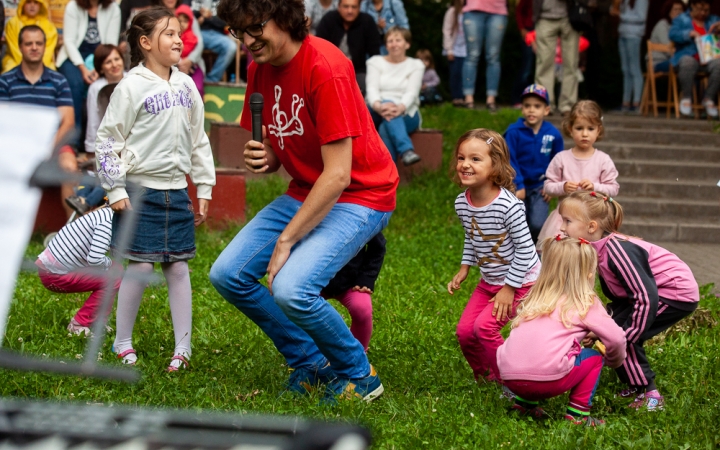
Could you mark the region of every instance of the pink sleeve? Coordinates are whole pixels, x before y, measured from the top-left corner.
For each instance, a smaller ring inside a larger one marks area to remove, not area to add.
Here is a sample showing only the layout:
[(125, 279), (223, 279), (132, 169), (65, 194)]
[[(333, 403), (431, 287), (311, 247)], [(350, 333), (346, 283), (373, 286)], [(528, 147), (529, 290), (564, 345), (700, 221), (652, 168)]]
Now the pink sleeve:
[(563, 152), (559, 152), (551, 161), (546, 172), (546, 178), (544, 186), (544, 192), (548, 195), (558, 197), (565, 194), (563, 187), (567, 180), (563, 180), (563, 165), (561, 159)]
[(626, 356), (626, 338), (625, 331), (609, 316), (600, 300), (596, 296), (595, 303), (591, 308), (586, 316), (584, 321), (588, 328), (597, 335), (606, 348), (605, 361), (606, 365), (612, 368), (617, 368), (622, 364)]
[(597, 191), (602, 192), (610, 196), (610, 197), (617, 196), (619, 191), (619, 185), (616, 180), (618, 176), (618, 172), (611, 158), (607, 154), (601, 166), (599, 178), (599, 182), (594, 184), (594, 189)]

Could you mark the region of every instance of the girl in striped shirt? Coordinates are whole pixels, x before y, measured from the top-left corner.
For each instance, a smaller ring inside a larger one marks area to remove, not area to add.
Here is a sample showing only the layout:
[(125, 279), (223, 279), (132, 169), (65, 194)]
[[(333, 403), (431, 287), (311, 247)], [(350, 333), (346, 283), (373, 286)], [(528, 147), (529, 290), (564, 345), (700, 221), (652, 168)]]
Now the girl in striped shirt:
[(107, 289), (112, 289), (114, 297), (119, 287), (121, 277), (117, 276), (114, 284), (108, 285), (106, 272), (112, 267), (112, 261), (106, 254), (110, 245), (113, 213), (109, 207), (103, 207), (93, 211), (64, 226), (52, 240), (36, 261), (41, 282), (48, 290), (59, 293), (71, 293), (90, 292), (91, 294), (67, 326), (68, 331), (77, 335), (84, 334), (89, 335), (92, 324), (98, 315), (98, 310)]
[(523, 202), (515, 197), (513, 181), (515, 173), (510, 164), (507, 145), (500, 134), (486, 129), (476, 129), (467, 132), (460, 138), (455, 150), (456, 169), (453, 179), (458, 185), (467, 189), (456, 198), (455, 208), (465, 230), (465, 240), (460, 270), (448, 284), (448, 292), (452, 295), (467, 277), (471, 266), (479, 266), (482, 278), (472, 295), (460, 319), (456, 333), (463, 353), (473, 371), (476, 380), (501, 381), (497, 366), (496, 351), (504, 341), (500, 333), (501, 328), (512, 318), (519, 303), (538, 277), (541, 265), (526, 222)]
[(655, 384), (655, 374), (650, 366), (643, 346), (644, 342), (667, 329), (689, 315), (696, 309), (699, 299), (699, 288), (689, 267), (674, 254), (663, 248), (638, 238), (617, 233), (623, 221), (623, 208), (613, 198), (598, 192), (578, 191), (571, 194), (561, 203), (559, 210), (562, 221), (561, 231), (572, 238), (583, 238), (591, 242), (598, 254), (598, 272), (603, 292), (611, 302), (607, 307), (616, 323), (624, 329), (627, 341), (627, 357), (622, 365), (616, 369), (619, 379), (629, 387), (617, 394), (622, 397), (636, 396), (630, 407), (636, 409), (644, 408), (650, 411), (663, 409), (664, 401)]

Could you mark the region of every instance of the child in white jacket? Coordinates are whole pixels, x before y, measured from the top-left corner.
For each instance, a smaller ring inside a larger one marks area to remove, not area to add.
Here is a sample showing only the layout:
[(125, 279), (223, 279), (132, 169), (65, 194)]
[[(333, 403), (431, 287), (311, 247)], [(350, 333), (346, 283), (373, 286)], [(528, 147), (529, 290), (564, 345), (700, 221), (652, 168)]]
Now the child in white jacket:
[[(140, 13), (134, 18), (128, 33), (132, 62), (135, 66), (117, 86), (97, 134), (96, 155), (98, 175), (114, 212), (112, 247), (117, 250), (118, 229), (123, 228), (125, 212), (133, 208), (138, 216), (131, 244), (122, 256), (130, 260), (118, 294), (117, 329), (114, 350), (125, 364), (135, 364), (138, 359), (132, 344), (132, 331), (148, 276), (153, 272), (155, 262), (160, 263), (168, 285), (168, 294), (175, 335), (175, 352), (167, 371), (186, 368), (191, 354), (192, 296), (187, 261), (195, 256), (194, 228), (205, 220), (215, 180), (214, 164), (208, 139), (203, 128), (204, 105), (192, 79), (175, 68), (181, 54), (180, 25), (173, 12), (164, 8), (154, 7)], [(196, 217), (187, 192), (187, 173), (197, 187), (199, 210)]]

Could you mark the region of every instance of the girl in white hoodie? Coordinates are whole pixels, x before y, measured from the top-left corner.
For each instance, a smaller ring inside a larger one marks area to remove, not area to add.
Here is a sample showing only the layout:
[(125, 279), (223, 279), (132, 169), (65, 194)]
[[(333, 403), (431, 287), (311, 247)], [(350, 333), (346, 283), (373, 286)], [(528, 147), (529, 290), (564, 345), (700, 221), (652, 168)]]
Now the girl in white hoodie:
[[(116, 87), (96, 138), (96, 159), (98, 174), (115, 214), (113, 221), (113, 249), (118, 244), (114, 241), (127, 216), (123, 212), (134, 209), (138, 219), (132, 242), (122, 256), (130, 261), (119, 290), (114, 350), (125, 364), (135, 364), (138, 359), (132, 344), (132, 331), (148, 276), (152, 273), (156, 262), (160, 263), (168, 286), (168, 294), (175, 336), (175, 351), (167, 371), (187, 368), (191, 352), (190, 342), (192, 323), (191, 288), (187, 261), (195, 256), (194, 227), (204, 222), (215, 181), (214, 164), (208, 139), (203, 128), (204, 109), (202, 100), (191, 78), (174, 68), (180, 59), (183, 45), (180, 36), (180, 26), (172, 11), (155, 6), (135, 16), (127, 33), (134, 67)], [(199, 210), (195, 216), (187, 191), (187, 174), (197, 187)]]

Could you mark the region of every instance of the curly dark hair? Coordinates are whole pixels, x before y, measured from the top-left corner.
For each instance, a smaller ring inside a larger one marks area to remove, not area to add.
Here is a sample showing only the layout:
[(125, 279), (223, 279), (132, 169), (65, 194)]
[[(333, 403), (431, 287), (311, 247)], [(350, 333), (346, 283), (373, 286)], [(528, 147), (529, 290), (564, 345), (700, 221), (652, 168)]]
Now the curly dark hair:
[(126, 32), (128, 43), (130, 47), (131, 57), (131, 67), (135, 67), (145, 59), (145, 56), (139, 41), (142, 36), (152, 37), (156, 25), (161, 21), (165, 19), (165, 28), (167, 28), (170, 19), (175, 17), (174, 12), (164, 7), (154, 6), (137, 14), (133, 19), (130, 26)]
[(516, 173), (510, 163), (509, 150), (503, 136), (493, 130), (478, 128), (466, 132), (459, 138), (454, 151), (453, 160), (450, 167), (450, 173), (452, 181), (459, 186), (462, 186), (457, 170), (457, 166), (459, 150), (462, 144), (473, 139), (477, 139), (483, 142), (488, 142), (490, 158), (492, 163), (492, 171), (488, 178), (496, 185), (506, 189), (514, 194), (516, 190), (514, 180)]
[(683, 9), (683, 13), (688, 8), (682, 0), (667, 0), (663, 6), (661, 12), (662, 10), (662, 18), (665, 18), (668, 22), (673, 23), (670, 17), (670, 13), (673, 8), (675, 4), (681, 5)]
[(303, 0), (221, 0), (217, 8), (217, 15), (228, 24), (229, 28), (244, 28), (251, 24), (261, 23), (272, 18), (280, 29), (289, 33), (292, 40), (298, 42), (303, 41), (309, 32), (309, 22), (305, 15), (305, 6)]

